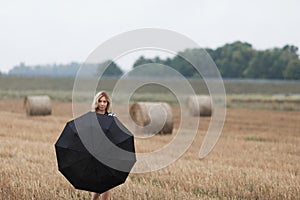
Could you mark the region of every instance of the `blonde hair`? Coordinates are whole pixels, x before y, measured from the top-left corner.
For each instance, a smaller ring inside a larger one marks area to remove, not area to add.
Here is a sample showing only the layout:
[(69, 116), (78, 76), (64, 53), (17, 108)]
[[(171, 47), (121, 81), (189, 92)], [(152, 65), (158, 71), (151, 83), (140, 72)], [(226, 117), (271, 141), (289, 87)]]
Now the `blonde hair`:
[(92, 107), (91, 111), (96, 112), (98, 109), (98, 103), (99, 99), (103, 97), (103, 96), (105, 97), (107, 102), (107, 106), (105, 111), (108, 112), (108, 109), (109, 111), (111, 101), (109, 95), (108, 96), (107, 92), (103, 91), (98, 92), (96, 95), (95, 95), (93, 100)]

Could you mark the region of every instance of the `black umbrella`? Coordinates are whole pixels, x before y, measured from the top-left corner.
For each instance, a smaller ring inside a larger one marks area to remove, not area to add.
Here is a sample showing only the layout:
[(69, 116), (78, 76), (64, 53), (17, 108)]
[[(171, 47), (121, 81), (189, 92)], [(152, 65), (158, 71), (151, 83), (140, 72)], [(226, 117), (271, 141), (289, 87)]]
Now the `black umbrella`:
[(126, 179), (136, 160), (133, 136), (115, 116), (101, 115), (94, 112), (89, 112), (67, 123), (62, 133), (56, 143), (55, 147), (59, 170), (69, 181), (75, 188), (94, 192), (101, 193), (125, 182)]

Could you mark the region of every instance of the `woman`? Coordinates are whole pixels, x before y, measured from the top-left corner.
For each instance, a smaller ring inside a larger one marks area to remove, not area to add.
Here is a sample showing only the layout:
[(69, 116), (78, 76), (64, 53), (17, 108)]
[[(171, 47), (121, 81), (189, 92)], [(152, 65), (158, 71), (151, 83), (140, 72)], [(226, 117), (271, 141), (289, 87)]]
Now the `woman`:
[[(108, 111), (110, 107), (110, 103), (111, 103), (110, 99), (108, 95), (105, 91), (100, 91), (95, 95), (92, 106), (92, 111), (101, 114), (112, 116), (114, 116), (113, 114), (108, 112)], [(92, 200), (97, 200), (100, 196), (102, 200), (107, 200), (109, 197), (109, 191), (107, 191), (101, 194), (93, 192), (92, 193)]]
[(104, 91), (99, 91), (95, 96), (92, 105), (92, 112), (96, 112), (100, 114), (103, 114), (111, 116), (114, 114), (108, 112), (108, 111), (110, 107), (110, 98), (106, 92)]

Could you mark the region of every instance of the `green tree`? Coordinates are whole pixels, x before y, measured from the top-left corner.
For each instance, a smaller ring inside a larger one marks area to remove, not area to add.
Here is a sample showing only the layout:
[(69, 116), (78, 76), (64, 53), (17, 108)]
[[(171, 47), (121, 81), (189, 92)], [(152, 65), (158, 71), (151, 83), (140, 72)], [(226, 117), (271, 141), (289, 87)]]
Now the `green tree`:
[(300, 80), (300, 61), (297, 59), (296, 59), (289, 61), (289, 62), (284, 72), (284, 78), (287, 79)]
[(219, 69), (222, 76), (228, 78), (240, 78), (244, 77), (244, 72), (245, 70), (248, 66), (251, 59), (253, 58), (255, 51), (249, 43), (245, 43), (238, 41), (231, 44), (227, 44), (215, 50), (212, 57), (214, 60)]
[(140, 56), (135, 62), (133, 65), (133, 67), (135, 67), (145, 64), (153, 63), (160, 64), (164, 64), (164, 65), (168, 62), (170, 62), (169, 58), (165, 60), (162, 59), (158, 56), (154, 57), (156, 58), (151, 59), (147, 59), (143, 56)]
[(100, 64), (99, 63), (98, 70), (98, 74), (100, 74), (104, 69), (105, 68), (106, 68), (104, 72), (103, 71), (103, 76), (110, 77), (115, 76), (119, 76), (123, 75), (123, 72), (118, 65), (114, 62), (110, 60), (108, 60), (104, 62)]
[(243, 75), (244, 77), (251, 78), (265, 78), (262, 76), (266, 73), (265, 71), (264, 64), (261, 63), (261, 61), (262, 59), (263, 61), (265, 52), (263, 51), (260, 51), (256, 52), (254, 57), (251, 60), (248, 67), (244, 70)]
[(244, 76), (246, 77), (253, 78), (276, 79), (281, 79), (285, 78), (285, 74), (284, 73), (290, 61), (295, 60), (299, 60), (297, 53), (297, 48), (294, 46), (289, 46), (287, 45), (282, 48), (277, 48), (269, 49), (262, 51), (257, 51), (254, 56), (252, 60), (250, 62), (248, 67), (244, 72)]
[(151, 59), (147, 59), (143, 56), (140, 56), (135, 62), (133, 65), (133, 69), (134, 68), (141, 65), (150, 63), (154, 63), (155, 62)]
[[(203, 49), (197, 48), (193, 48), (195, 49), (187, 49), (183, 51), (178, 53), (173, 59), (170, 64), (171, 68), (172, 67), (182, 74), (183, 76), (188, 77), (200, 77), (204, 75), (209, 77), (209, 74), (210, 70), (205, 70), (208, 66), (211, 61), (211, 60), (208, 53)], [(204, 74), (200, 74), (198, 70), (196, 69), (199, 69), (201, 73), (206, 73)]]

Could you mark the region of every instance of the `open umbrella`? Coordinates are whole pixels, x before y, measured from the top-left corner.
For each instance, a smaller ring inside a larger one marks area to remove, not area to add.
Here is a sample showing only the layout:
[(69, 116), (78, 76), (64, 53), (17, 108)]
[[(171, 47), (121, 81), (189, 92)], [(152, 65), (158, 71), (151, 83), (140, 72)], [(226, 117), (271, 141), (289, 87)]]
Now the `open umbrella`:
[(94, 112), (89, 112), (67, 123), (59, 138), (55, 144), (56, 153), (59, 170), (75, 188), (100, 193), (108, 190), (125, 182), (126, 179), (136, 160), (133, 135), (126, 128), (116, 117), (112, 116), (98, 114)]

